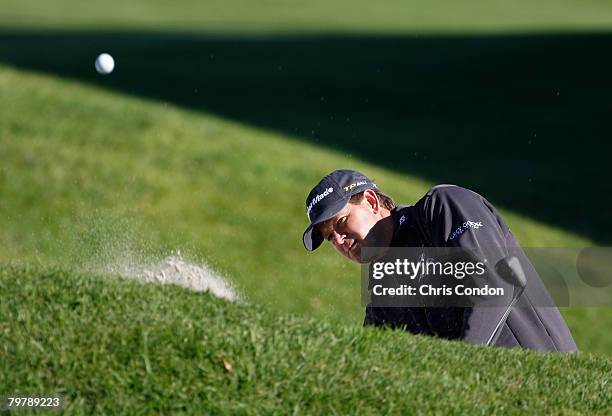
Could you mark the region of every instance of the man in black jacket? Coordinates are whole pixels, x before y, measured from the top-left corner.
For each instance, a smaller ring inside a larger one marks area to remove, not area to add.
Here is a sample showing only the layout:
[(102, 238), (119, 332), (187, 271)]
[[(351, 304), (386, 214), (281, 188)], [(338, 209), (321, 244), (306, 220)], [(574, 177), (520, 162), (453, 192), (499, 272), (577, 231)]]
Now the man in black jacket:
[[(510, 302), (509, 296), (514, 290), (497, 278), (491, 267), (487, 267), (489, 280), (473, 278), (471, 282), (497, 282), (499, 287), (505, 286), (506, 295), (493, 301), (478, 296), (462, 299), (466, 304), (452, 303), (452, 297), (439, 297), (437, 306), (430, 303), (419, 305), (402, 303), (395, 305), (367, 304), (364, 325), (385, 326), (405, 329), (413, 333), (463, 340), (471, 343), (513, 347), (517, 346), (544, 351), (576, 351), (577, 347), (565, 322), (550, 298), (538, 275), (498, 212), (487, 200), (475, 192), (453, 185), (440, 185), (432, 188), (413, 206), (397, 206), (389, 196), (381, 192), (371, 180), (361, 173), (350, 170), (337, 170), (324, 177), (312, 190), (305, 201), (310, 224), (302, 236), (305, 248), (312, 252), (327, 239), (343, 256), (360, 263), (368, 263), (385, 258), (384, 252), (378, 257), (371, 257), (385, 247), (408, 247), (461, 252), (463, 259), (490, 265), (510, 254), (518, 258), (527, 275), (528, 283), (518, 302), (504, 321), (504, 314)], [(414, 282), (421, 285), (440, 276), (425, 276), (422, 272)], [(504, 325), (495, 330), (501, 320)], [(455, 287), (459, 281), (452, 279)]]

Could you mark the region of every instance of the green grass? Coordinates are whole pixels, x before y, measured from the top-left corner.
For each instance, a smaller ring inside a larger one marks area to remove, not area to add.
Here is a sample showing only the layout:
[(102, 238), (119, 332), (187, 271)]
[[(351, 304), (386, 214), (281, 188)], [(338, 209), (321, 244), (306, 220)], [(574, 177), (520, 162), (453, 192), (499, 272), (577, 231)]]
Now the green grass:
[[(413, 177), (400, 175), (337, 152), (321, 149), (286, 136), (211, 116), (73, 83), (3, 67), (0, 71), (0, 214), (0, 261), (14, 260), (22, 263), (103, 272), (116, 265), (143, 264), (158, 261), (173, 250), (181, 250), (193, 262), (205, 262), (237, 283), (252, 302), (270, 304), (277, 310), (342, 320), (358, 327), (362, 314), (359, 297), (359, 268), (343, 260), (327, 246), (315, 255), (304, 252), (300, 237), (306, 222), (303, 203), (307, 190), (322, 174), (344, 165), (357, 168), (376, 178), (380, 186), (401, 201), (413, 202), (432, 184)], [(503, 210), (504, 215), (523, 245), (560, 246), (589, 245), (589, 240)], [(580, 348), (590, 351), (609, 352), (612, 341), (603, 329), (612, 318), (608, 308), (595, 315), (588, 313), (589, 321), (570, 320), (582, 336), (576, 338)], [(565, 310), (567, 317), (580, 311)]]
[(66, 414), (116, 413), (129, 414), (244, 414), (516, 414), (606, 414), (610, 410), (612, 359), (589, 354), (544, 354), (520, 350), (493, 349), (411, 335), (397, 331), (363, 330), (354, 326), (281, 314), (264, 307), (247, 304), (237, 305), (173, 286), (152, 285), (108, 276), (99, 276), (58, 270), (1, 265), (0, 286), (2, 293), (0, 332), (0, 392), (38, 395), (42, 392), (63, 394), (66, 401)]
[(169, 29), (242, 33), (305, 32), (411, 33), (476, 32), (541, 31), (609, 29), (612, 25), (612, 5), (607, 0), (540, 0), (536, 1), (522, 0), (509, 3), (501, 0), (473, 0), (458, 2), (439, 0), (391, 0), (381, 4), (373, 2), (340, 0), (328, 1), (319, 0), (307, 1), (290, 0), (253, 2), (246, 0), (209, 1), (182, 0), (178, 3), (161, 0), (135, 0), (131, 1), (109, 0), (92, 4), (74, 0), (46, 0), (43, 6), (38, 0), (4, 0), (0, 15), (0, 24), (17, 28), (26, 26), (72, 28), (99, 28), (156, 29), (162, 27)]

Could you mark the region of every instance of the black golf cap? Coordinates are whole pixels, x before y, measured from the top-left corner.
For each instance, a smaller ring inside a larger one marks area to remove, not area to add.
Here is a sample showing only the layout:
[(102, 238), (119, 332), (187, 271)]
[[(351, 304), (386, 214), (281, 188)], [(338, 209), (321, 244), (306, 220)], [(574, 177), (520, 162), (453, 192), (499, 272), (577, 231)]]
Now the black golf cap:
[(361, 173), (353, 170), (336, 170), (323, 178), (310, 192), (306, 200), (306, 209), (310, 224), (305, 231), (303, 235), (303, 242), (306, 249), (312, 251), (319, 247), (323, 241), (323, 237), (316, 227), (314, 226), (335, 216), (349, 201), (352, 196), (369, 189), (378, 187), (367, 177)]

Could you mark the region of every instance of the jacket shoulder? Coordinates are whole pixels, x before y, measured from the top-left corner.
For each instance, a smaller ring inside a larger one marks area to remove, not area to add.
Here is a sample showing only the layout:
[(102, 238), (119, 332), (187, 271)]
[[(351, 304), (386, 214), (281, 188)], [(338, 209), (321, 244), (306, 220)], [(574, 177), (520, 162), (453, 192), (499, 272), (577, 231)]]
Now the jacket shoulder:
[(477, 197), (481, 197), (479, 194), (471, 190), (457, 185), (449, 184), (441, 184), (431, 187), (427, 192), (424, 198), (429, 199), (448, 198)]

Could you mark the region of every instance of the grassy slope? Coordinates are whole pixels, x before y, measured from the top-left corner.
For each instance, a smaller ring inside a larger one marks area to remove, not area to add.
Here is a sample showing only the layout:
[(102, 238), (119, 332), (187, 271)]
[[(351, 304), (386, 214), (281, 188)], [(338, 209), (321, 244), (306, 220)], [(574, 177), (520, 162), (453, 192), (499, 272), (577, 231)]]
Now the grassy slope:
[(132, 1), (110, 0), (94, 3), (75, 0), (47, 0), (44, 6), (37, 0), (4, 0), (0, 13), (0, 21), (4, 26), (20, 28), (24, 26), (74, 28), (139, 28), (156, 29), (162, 26), (169, 29), (208, 30), (227, 32), (316, 32), (320, 31), (393, 33), (490, 32), (601, 29), (609, 29), (612, 24), (612, 4), (605, 0), (540, 0), (536, 1), (522, 0), (513, 2), (478, 0), (455, 2), (437, 0), (385, 1), (384, 6), (374, 2), (340, 0), (282, 1), (277, 0), (258, 2), (256, 8), (250, 0), (206, 1), (182, 0), (179, 4), (162, 0), (136, 0)]
[(516, 350), (491, 349), (407, 335), (396, 331), (361, 330), (356, 327), (277, 314), (263, 307), (229, 304), (212, 297), (171, 286), (151, 285), (109, 277), (81, 275), (36, 267), (0, 267), (0, 289), (5, 300), (0, 305), (0, 345), (0, 391), (21, 393), (58, 392), (65, 395), (68, 406), (67, 414), (116, 413), (128, 414), (185, 412), (190, 414), (235, 413), (379, 414), (601, 414), (609, 412), (611, 359), (587, 354), (552, 355)]
[[(303, 251), (300, 238), (305, 222), (302, 204), (306, 190), (323, 174), (342, 165), (363, 170), (377, 179), (383, 188), (407, 203), (421, 196), (430, 184), (408, 176), (400, 176), (353, 159), (281, 136), (212, 117), (53, 79), (4, 68), (0, 70), (0, 205), (0, 259), (100, 271), (121, 263), (142, 263), (156, 260), (178, 248), (196, 261), (205, 261), (229, 276), (257, 303), (269, 303), (281, 310), (330, 317), (355, 323), (360, 321), (358, 267), (347, 263), (326, 247), (315, 259)], [(590, 241), (503, 211), (514, 232), (525, 245), (560, 246), (588, 245)], [(592, 323), (571, 319), (577, 311), (564, 311), (579, 332), (579, 347), (597, 351), (609, 351), (612, 341), (598, 330), (611, 320), (609, 309), (594, 315), (586, 312)]]

